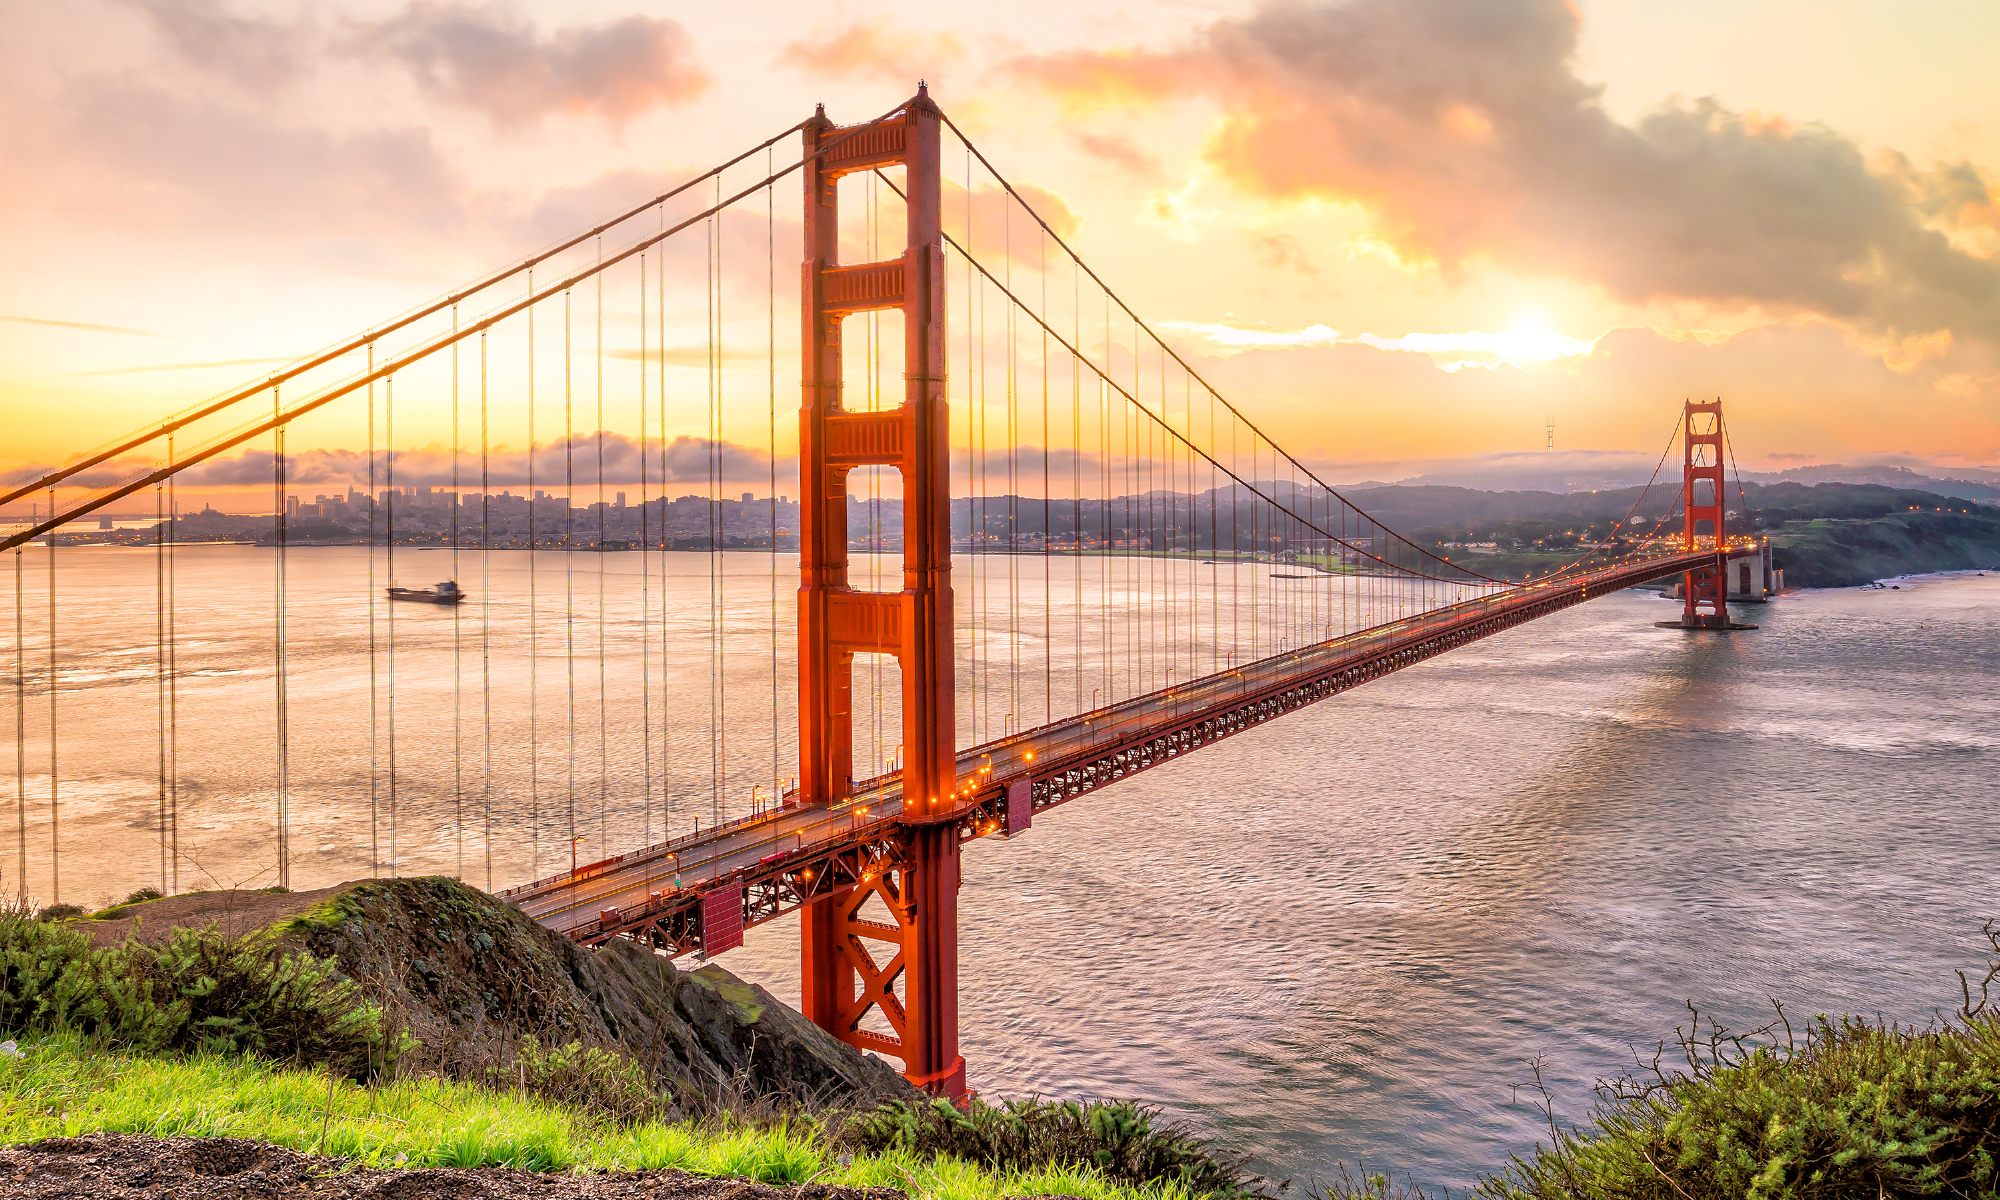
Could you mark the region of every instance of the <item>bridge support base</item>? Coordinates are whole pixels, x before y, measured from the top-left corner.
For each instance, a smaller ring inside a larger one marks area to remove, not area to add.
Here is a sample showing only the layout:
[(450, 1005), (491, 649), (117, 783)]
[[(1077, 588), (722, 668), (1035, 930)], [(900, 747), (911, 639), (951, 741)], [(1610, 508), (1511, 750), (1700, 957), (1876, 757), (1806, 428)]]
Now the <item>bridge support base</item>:
[[(955, 825), (946, 823), (907, 829), (895, 864), (847, 889), (807, 905), (802, 916), (802, 998), (805, 1016), (849, 1045), (902, 1058), (905, 1077), (930, 1094), (962, 1102), (967, 1095), (964, 1058), (958, 1053), (956, 903), (959, 884), (959, 847)], [(872, 918), (864, 911), (871, 898), (879, 899), (891, 920)], [(862, 1028), (872, 1009), (891, 1032)]]
[(1657, 627), (1698, 631), (1712, 631), (1753, 630), (1758, 628), (1758, 624), (1734, 622), (1726, 616), (1718, 620), (1712, 617), (1700, 616), (1691, 621), (1684, 617), (1680, 620), (1655, 622)]

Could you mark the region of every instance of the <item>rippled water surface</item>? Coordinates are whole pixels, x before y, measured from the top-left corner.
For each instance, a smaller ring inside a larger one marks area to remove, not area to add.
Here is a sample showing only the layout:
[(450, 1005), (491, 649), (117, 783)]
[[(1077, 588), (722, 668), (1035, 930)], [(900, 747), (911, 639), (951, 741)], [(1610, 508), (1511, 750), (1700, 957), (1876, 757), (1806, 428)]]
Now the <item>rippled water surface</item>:
[[(960, 903), (963, 1045), (974, 1086), (990, 1094), (1120, 1095), (1158, 1100), (1283, 1175), (1304, 1180), (1346, 1161), (1460, 1187), (1534, 1144), (1542, 1122), (1526, 1085), (1537, 1061), (1565, 1116), (1585, 1114), (1592, 1080), (1618, 1072), (1686, 1017), (1685, 1001), (1736, 1026), (1762, 1023), (1776, 998), (1793, 1013), (1857, 1011), (1916, 1021), (1957, 1003), (1955, 969), (1977, 960), (1980, 920), (2000, 914), (1995, 766), (2000, 737), (2000, 575), (1907, 580), (1901, 590), (1804, 593), (1738, 611), (1762, 628), (1723, 636), (1655, 629), (1675, 608), (1639, 592), (1605, 597), (1394, 675), (1041, 816), (1026, 837), (970, 845)], [(183, 667), (195, 672), (182, 705), (184, 882), (266, 883), (270, 668), (268, 556), (220, 549), (182, 554)], [(129, 597), (62, 665), (64, 898), (102, 899), (157, 875), (151, 556), (67, 555), (65, 585)], [(365, 631), (352, 605), (312, 600), (313, 559), (294, 557), (292, 729), (297, 870), (301, 887), (367, 872), (371, 751), (353, 718), (367, 709)], [(690, 763), (708, 748), (596, 742), (594, 628), (585, 630), (579, 784), (570, 786), (563, 659), (539, 657), (542, 757), (521, 759), (528, 713), (503, 705), (497, 716), (496, 883), (567, 862), (565, 803), (608, 845), (654, 817), (614, 801), (599, 828), (599, 781)], [(456, 810), (435, 769), (449, 749), (449, 655), (434, 613), (402, 612), (401, 753), (432, 777), (402, 784), (398, 851), (405, 870), (483, 871), (477, 815)], [(797, 1001), (796, 919), (763, 926), (723, 964)], [(26, 782), (31, 883), (46, 895), (46, 763), (31, 745)], [(742, 681), (740, 720), (769, 722), (769, 673)], [(707, 670), (692, 633), (666, 645), (683, 675)], [(736, 671), (768, 658), (768, 627), (730, 650)], [(770, 611), (769, 587), (748, 576), (735, 593), (746, 611)], [(532, 766), (542, 782), (533, 806), (510, 790)], [(692, 712), (708, 702), (704, 684), (678, 701)], [(607, 706), (639, 703), (611, 686)]]
[[(1593, 1080), (1622, 1070), (1686, 1017), (1685, 1000), (1739, 1028), (1765, 1021), (1774, 997), (1794, 1013), (1857, 1011), (1916, 1021), (1959, 1002), (1954, 969), (1977, 961), (1980, 920), (2000, 914), (2000, 687), (2000, 577), (1958, 576), (1881, 591), (1808, 593), (1738, 610), (1758, 631), (1698, 636), (1653, 627), (1673, 606), (1638, 592), (1605, 598), (1455, 652), (1133, 779), (1044, 818), (1022, 839), (969, 846), (961, 901), (964, 1046), (974, 1084), (1001, 1093), (1144, 1095), (1187, 1113), (1283, 1175), (1306, 1179), (1344, 1161), (1459, 1186), (1532, 1146), (1542, 1127), (1525, 1084), (1537, 1059), (1565, 1115), (1583, 1116)], [(795, 980), (793, 930), (774, 924), (729, 966), (763, 979)]]

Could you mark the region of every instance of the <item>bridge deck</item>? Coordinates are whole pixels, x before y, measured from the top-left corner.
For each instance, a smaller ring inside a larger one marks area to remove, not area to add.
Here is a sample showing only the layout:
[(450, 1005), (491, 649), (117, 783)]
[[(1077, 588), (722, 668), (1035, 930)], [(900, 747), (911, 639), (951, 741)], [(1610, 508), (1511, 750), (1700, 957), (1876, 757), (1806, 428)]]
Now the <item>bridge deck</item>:
[[(1278, 655), (968, 749), (958, 756), (958, 775), (967, 795), (959, 826), (962, 839), (1019, 832), (1037, 812), (1207, 743), (1448, 650), (1591, 598), (1686, 570), (1716, 557), (1706, 550), (1625, 563), (1571, 579), (1523, 586)], [(703, 896), (741, 898), (744, 925), (761, 922), (853, 881), (884, 853), (901, 809), (900, 777), (886, 776), (861, 784), (852, 798), (829, 805), (786, 802), (765, 812), (508, 890), (501, 894), (539, 922), (588, 943), (629, 934), (678, 953), (706, 946)]]

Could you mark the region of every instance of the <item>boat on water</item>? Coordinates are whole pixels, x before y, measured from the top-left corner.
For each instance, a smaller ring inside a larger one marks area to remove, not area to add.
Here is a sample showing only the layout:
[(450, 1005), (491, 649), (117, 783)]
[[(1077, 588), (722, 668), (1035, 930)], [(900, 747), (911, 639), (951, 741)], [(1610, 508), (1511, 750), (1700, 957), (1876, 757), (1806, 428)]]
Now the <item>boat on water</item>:
[(448, 580), (438, 584), (432, 589), (416, 589), (391, 586), (387, 591), (390, 599), (442, 605), (458, 605), (465, 599), (465, 594), (454, 581)]

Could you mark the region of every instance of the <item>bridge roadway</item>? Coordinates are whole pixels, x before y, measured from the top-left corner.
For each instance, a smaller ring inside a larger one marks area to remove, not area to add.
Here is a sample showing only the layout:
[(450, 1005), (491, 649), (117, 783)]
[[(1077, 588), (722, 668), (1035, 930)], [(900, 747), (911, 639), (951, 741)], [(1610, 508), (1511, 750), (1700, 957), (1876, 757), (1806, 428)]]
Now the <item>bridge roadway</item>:
[[(1715, 551), (1697, 551), (1627, 561), (1572, 578), (1535, 583), (1451, 605), (1157, 691), (966, 750), (957, 759), (966, 802), (958, 819), (961, 839), (1022, 833), (1036, 813), (1193, 749), (1461, 645), (1596, 597), (1716, 561)], [(790, 797), (760, 813), (506, 890), (500, 894), (539, 922), (589, 945), (623, 934), (674, 953), (724, 950), (740, 942), (741, 927), (760, 923), (893, 865), (901, 779), (892, 775), (863, 782), (850, 800), (803, 806)]]

